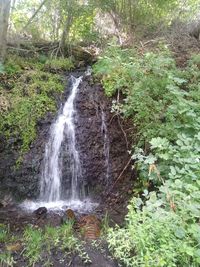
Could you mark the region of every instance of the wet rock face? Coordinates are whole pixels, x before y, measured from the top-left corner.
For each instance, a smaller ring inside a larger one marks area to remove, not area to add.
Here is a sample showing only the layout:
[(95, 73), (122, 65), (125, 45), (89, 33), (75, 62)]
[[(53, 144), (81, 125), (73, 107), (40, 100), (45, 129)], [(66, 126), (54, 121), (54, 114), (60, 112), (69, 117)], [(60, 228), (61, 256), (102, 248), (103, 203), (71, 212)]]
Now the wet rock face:
[[(81, 84), (75, 101), (76, 113), (75, 119), (77, 147), (79, 151), (82, 168), (82, 183), (90, 194), (96, 198), (100, 197), (102, 192), (106, 191), (105, 189), (112, 185), (123, 169), (127, 162), (129, 157), (127, 151), (126, 142), (119, 124), (117, 117), (113, 118), (113, 114), (110, 112), (111, 106), (111, 101), (106, 98), (100, 84), (94, 82), (92, 77), (86, 77)], [(11, 140), (8, 142), (1, 136), (0, 151), (0, 196), (11, 192), (15, 198), (22, 200), (28, 198), (28, 199), (37, 198), (39, 194), (39, 190), (42, 166), (46, 142), (48, 141), (49, 135), (49, 131), (51, 124), (55, 118), (55, 115), (49, 114), (38, 125), (38, 133), (37, 140), (32, 144), (29, 152), (24, 157), (22, 165), (16, 169), (16, 162), (18, 155), (19, 140)], [(109, 177), (107, 177), (107, 170), (105, 162), (104, 143), (104, 138), (102, 130), (102, 110), (105, 114), (105, 121), (107, 126), (108, 136), (110, 143), (110, 168)], [(70, 185), (68, 174), (66, 169), (67, 163), (67, 154), (65, 160), (65, 156), (62, 164), (66, 165), (63, 171), (63, 186)], [(60, 103), (67, 99), (69, 92), (68, 90), (60, 100)], [(77, 76), (81, 75), (78, 72)]]
[[(76, 121), (76, 133), (77, 145), (80, 155), (83, 177), (83, 182), (90, 193), (95, 198), (101, 197), (101, 193), (105, 193), (105, 189), (109, 188), (117, 178), (128, 161), (128, 157), (126, 142), (121, 129), (117, 118), (113, 118), (113, 114), (111, 112), (111, 101), (105, 96), (101, 85), (94, 82), (92, 77), (87, 77), (83, 81), (78, 93), (75, 104), (77, 112)], [(102, 110), (105, 114), (105, 120), (107, 127), (107, 132), (110, 143), (109, 163), (110, 165), (109, 177), (107, 177), (107, 167), (105, 162), (106, 160), (104, 150), (104, 134), (102, 131)]]
[(8, 192), (12, 193), (13, 196), (18, 199), (35, 198), (38, 196), (39, 191), (39, 187), (40, 169), (42, 160), (44, 154), (45, 144), (48, 139), (49, 129), (51, 123), (54, 118), (52, 114), (48, 114), (45, 119), (39, 122), (38, 127), (38, 136), (34, 143), (32, 144), (29, 152), (24, 155), (23, 163), (17, 168), (16, 162), (19, 156), (19, 140), (10, 140), (9, 141), (4, 140), (5, 144), (4, 149), (0, 151), (0, 196)]

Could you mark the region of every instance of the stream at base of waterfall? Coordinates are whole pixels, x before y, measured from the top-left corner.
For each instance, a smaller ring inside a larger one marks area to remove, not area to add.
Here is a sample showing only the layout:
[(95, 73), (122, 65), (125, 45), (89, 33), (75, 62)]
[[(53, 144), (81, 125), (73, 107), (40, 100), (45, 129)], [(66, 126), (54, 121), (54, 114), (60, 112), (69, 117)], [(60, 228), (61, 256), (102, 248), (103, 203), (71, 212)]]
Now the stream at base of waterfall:
[[(82, 184), (82, 179), (83, 181), (81, 166), (79, 155), (76, 145), (75, 125), (74, 122), (76, 116), (76, 112), (74, 102), (83, 76), (76, 78), (71, 75), (71, 91), (69, 96), (63, 107), (61, 109), (55, 121), (51, 126), (49, 139), (46, 145), (41, 176), (40, 187), (40, 195), (37, 201), (26, 200), (19, 206), (23, 209), (29, 211), (33, 211), (40, 207), (45, 207), (50, 210), (61, 210), (71, 209), (80, 213), (91, 212), (98, 204), (91, 201), (86, 195), (84, 186)], [(63, 180), (63, 153), (67, 151), (68, 164), (69, 182), (67, 186)], [(88, 70), (85, 75), (89, 75)]]

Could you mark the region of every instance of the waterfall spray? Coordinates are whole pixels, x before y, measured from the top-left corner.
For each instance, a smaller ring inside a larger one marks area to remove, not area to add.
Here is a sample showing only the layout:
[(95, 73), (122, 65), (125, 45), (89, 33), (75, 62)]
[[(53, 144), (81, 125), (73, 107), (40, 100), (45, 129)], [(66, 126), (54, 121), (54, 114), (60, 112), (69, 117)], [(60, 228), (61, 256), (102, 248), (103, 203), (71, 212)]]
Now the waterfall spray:
[(110, 173), (110, 142), (107, 128), (106, 123), (106, 118), (105, 113), (102, 108), (101, 111), (101, 120), (102, 118), (101, 131), (103, 136), (104, 144), (103, 150), (104, 152), (105, 161), (106, 175), (106, 181), (107, 185), (109, 183)]

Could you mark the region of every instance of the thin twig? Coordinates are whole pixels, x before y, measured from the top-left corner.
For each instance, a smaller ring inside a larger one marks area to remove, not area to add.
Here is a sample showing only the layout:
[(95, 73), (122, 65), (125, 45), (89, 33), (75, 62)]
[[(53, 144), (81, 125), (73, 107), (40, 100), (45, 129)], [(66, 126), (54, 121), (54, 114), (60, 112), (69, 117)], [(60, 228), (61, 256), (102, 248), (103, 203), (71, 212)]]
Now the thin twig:
[(117, 117), (117, 113), (115, 113), (110, 120), (108, 124), (109, 126), (116, 115)]
[(120, 122), (120, 120), (119, 116), (117, 116), (118, 118), (118, 122), (122, 132), (123, 132), (124, 137), (126, 142), (126, 146), (128, 150), (128, 143), (127, 136)]
[(120, 174), (117, 178), (109, 191), (109, 192), (114, 188), (117, 183), (121, 178), (123, 174), (128, 167), (132, 159), (131, 157), (129, 160)]
[(126, 132), (134, 129), (134, 127), (130, 127), (130, 128), (124, 130), (125, 132), (126, 130)]

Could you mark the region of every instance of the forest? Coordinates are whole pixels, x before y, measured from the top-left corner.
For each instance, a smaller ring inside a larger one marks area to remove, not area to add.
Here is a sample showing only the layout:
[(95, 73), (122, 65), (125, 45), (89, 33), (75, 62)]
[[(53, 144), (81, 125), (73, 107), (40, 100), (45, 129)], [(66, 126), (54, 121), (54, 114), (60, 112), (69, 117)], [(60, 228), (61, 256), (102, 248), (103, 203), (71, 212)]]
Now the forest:
[(0, 267), (85, 267), (200, 267), (200, 0), (14, 0), (0, 0)]

